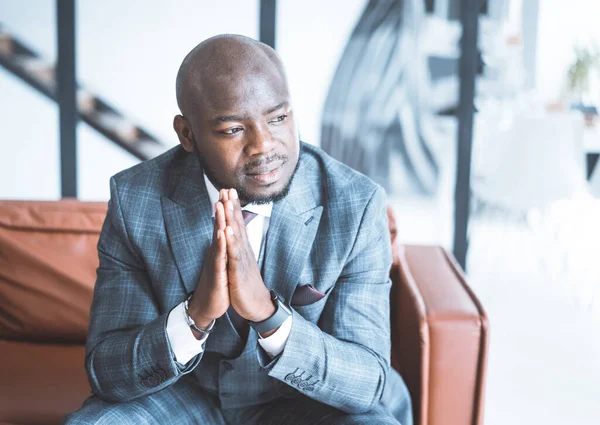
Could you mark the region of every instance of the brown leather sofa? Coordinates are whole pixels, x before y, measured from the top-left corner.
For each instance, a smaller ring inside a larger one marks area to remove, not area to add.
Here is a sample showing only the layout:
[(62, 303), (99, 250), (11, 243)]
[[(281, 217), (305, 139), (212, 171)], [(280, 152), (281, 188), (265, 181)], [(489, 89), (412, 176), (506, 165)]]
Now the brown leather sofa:
[[(0, 423), (25, 424), (59, 424), (64, 414), (79, 407), (90, 394), (84, 368), (84, 344), (98, 258), (96, 246), (107, 204), (72, 201), (44, 202), (0, 201)], [(395, 246), (395, 262), (390, 274), (393, 281), (391, 301), (393, 343), (392, 364), (405, 377), (412, 396), (416, 425), (481, 425), (483, 421), (483, 398), (488, 332), (487, 318), (479, 302), (468, 286), (460, 269), (451, 256), (439, 247), (411, 246)], [(397, 231), (392, 219), (390, 226), (393, 240)]]

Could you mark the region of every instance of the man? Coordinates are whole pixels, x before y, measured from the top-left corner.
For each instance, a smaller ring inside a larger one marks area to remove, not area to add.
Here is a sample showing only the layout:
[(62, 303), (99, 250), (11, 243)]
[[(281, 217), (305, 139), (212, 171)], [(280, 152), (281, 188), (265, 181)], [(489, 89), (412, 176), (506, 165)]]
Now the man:
[(322, 151), (299, 142), (297, 127), (282, 63), (272, 48), (243, 36), (216, 36), (200, 44), (187, 55), (177, 75), (177, 98), (181, 113), (173, 121), (181, 146), (112, 177), (109, 209), (98, 245), (100, 264), (91, 313), (85, 365), (94, 395), (79, 410), (67, 418), (67, 423), (348, 424), (398, 424), (391, 411), (406, 425), (411, 423), (410, 400), (401, 378), (390, 369), (389, 297), (391, 256), (384, 193), (376, 184), (325, 155)]

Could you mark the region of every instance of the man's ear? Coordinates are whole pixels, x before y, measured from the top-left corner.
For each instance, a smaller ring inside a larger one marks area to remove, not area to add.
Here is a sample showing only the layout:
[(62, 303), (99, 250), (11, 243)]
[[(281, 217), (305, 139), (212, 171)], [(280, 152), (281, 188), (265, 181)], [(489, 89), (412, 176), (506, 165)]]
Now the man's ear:
[(190, 153), (194, 151), (193, 139), (191, 127), (189, 123), (186, 118), (181, 115), (175, 115), (173, 123), (173, 127), (176, 133), (181, 144), (186, 151)]

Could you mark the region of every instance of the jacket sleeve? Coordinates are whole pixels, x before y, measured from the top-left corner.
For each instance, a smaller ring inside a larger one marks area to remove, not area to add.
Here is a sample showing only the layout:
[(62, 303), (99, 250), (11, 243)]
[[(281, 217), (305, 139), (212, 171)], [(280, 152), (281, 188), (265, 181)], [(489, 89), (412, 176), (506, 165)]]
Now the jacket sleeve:
[(184, 367), (176, 363), (166, 331), (168, 312), (161, 314), (143, 260), (137, 254), (128, 234), (122, 210), (116, 181), (111, 177), (111, 197), (107, 214), (98, 243), (99, 265), (91, 310), (86, 352), (85, 366), (92, 391), (100, 398), (109, 401), (127, 401), (156, 392), (172, 384), (183, 375), (193, 370), (200, 360), (201, 354)]
[(391, 285), (389, 274), (392, 260), (384, 190), (378, 187), (366, 206), (353, 247), (340, 276), (327, 300), (317, 326), (294, 311), (292, 329), (282, 354), (264, 367), (270, 368), (269, 375), (283, 382), (309, 397), (349, 413), (362, 413), (370, 410), (378, 404), (382, 395), (390, 365), (390, 348), (389, 294)]

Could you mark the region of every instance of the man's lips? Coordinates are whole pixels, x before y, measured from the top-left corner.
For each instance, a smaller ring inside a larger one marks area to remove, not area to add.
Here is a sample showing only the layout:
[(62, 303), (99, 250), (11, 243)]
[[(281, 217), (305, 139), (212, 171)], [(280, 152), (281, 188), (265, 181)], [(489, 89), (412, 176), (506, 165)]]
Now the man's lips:
[(276, 169), (282, 166), (285, 161), (281, 160), (275, 160), (269, 163), (269, 164), (251, 169), (247, 174), (251, 176), (265, 175), (270, 173)]
[(283, 166), (286, 161), (284, 160), (275, 160), (266, 165), (252, 169), (247, 175), (254, 183), (263, 186), (267, 186), (272, 184), (276, 182), (280, 179), (282, 172)]

